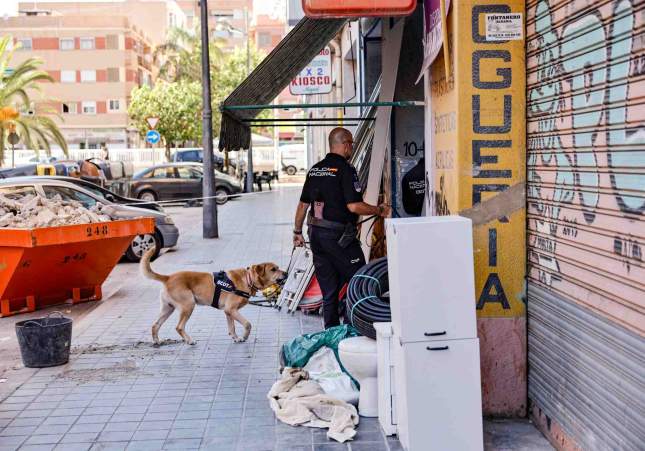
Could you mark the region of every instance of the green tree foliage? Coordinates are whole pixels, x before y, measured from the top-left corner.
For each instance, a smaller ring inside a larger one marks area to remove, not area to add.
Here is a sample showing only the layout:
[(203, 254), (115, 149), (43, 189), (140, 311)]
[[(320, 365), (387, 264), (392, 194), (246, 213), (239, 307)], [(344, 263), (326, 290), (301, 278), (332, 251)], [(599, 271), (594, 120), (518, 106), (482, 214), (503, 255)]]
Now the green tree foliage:
[[(32, 95), (41, 91), (39, 82), (49, 82), (53, 81), (47, 72), (40, 69), (43, 60), (35, 58), (29, 58), (16, 65), (12, 65), (13, 54), (15, 49), (10, 48), (13, 40), (11, 36), (0, 37), (0, 164), (3, 162), (8, 133), (15, 131), (20, 137), (21, 142), (34, 151), (45, 150), (48, 154), (51, 150), (51, 143), (57, 144), (66, 155), (68, 150), (66, 141), (52, 117), (56, 113), (44, 109), (40, 112), (26, 114), (32, 107)], [(48, 102), (39, 99), (44, 105)]]
[[(154, 56), (160, 66), (159, 79), (155, 88), (137, 88), (133, 91), (129, 114), (135, 125), (143, 136), (148, 129), (145, 118), (152, 115), (160, 118), (157, 129), (161, 134), (169, 156), (170, 147), (189, 141), (201, 143), (201, 45), (198, 28), (193, 32), (173, 28), (169, 33), (167, 42), (156, 49)], [(221, 116), (218, 106), (246, 77), (248, 72), (253, 70), (264, 57), (254, 46), (249, 48), (247, 69), (247, 51), (245, 47), (235, 49), (231, 54), (224, 54), (221, 49), (221, 41), (210, 42), (210, 65), (213, 117), (213, 136), (219, 136)], [(186, 127), (190, 117), (194, 126)], [(259, 116), (264, 118), (269, 115), (263, 111)]]
[(146, 85), (134, 89), (131, 94), (131, 99), (128, 109), (129, 116), (133, 124), (143, 136), (149, 128), (145, 118), (158, 116), (159, 120), (156, 129), (161, 135), (166, 151), (166, 157), (170, 159), (170, 148), (174, 146), (183, 145), (188, 141), (198, 142), (201, 138), (201, 111), (202, 107), (201, 94), (201, 83), (183, 81), (172, 83), (159, 82), (152, 88)]

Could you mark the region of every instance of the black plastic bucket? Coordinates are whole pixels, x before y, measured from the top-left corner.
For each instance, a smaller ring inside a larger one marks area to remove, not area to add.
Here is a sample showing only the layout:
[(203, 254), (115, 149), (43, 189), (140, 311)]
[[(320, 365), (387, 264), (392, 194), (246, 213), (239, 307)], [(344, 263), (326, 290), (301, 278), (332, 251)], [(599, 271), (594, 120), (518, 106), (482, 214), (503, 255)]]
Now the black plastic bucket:
[[(35, 368), (50, 367), (68, 363), (70, 351), (72, 331), (72, 319), (65, 317), (59, 312), (54, 312), (44, 318), (32, 319), (19, 322), (15, 324), (15, 328), (23, 362), (26, 367)], [(51, 317), (55, 314), (61, 315), (58, 317)]]

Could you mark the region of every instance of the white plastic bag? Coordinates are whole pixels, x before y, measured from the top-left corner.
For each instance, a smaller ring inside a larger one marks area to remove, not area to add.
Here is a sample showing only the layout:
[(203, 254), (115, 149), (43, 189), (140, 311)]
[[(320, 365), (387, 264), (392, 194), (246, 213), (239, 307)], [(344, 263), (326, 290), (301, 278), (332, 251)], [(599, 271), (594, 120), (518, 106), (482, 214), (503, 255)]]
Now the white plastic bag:
[(324, 346), (313, 354), (304, 368), (309, 374), (310, 378), (318, 382), (326, 394), (335, 398), (352, 404), (357, 405), (359, 396), (359, 392), (349, 376), (342, 371), (338, 362), (332, 349)]

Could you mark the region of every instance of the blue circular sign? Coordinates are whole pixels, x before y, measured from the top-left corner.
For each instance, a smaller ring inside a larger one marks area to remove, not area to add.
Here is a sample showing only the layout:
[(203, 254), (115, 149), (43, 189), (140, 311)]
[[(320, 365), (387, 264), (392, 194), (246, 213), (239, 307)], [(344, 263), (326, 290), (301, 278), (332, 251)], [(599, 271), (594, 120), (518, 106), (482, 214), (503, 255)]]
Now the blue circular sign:
[(161, 137), (161, 136), (158, 131), (154, 130), (149, 130), (146, 134), (146, 141), (151, 144), (155, 144), (159, 142)]

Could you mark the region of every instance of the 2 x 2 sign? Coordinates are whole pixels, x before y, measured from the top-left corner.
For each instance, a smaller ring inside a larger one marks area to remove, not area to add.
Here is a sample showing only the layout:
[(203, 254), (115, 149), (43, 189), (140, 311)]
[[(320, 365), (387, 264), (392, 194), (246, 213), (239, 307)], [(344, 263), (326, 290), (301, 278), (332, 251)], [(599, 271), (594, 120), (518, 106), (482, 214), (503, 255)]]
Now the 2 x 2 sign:
[(291, 82), (289, 86), (290, 93), (293, 95), (301, 95), (324, 94), (331, 92), (332, 88), (331, 59), (331, 50), (327, 45)]

